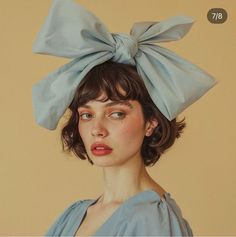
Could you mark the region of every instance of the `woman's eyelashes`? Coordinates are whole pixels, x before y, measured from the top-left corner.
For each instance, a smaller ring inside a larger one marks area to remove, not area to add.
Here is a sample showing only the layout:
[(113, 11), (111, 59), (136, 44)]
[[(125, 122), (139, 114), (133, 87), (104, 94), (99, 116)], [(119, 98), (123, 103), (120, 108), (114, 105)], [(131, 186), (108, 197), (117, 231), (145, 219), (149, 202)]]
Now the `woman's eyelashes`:
[[(126, 113), (123, 111), (113, 111), (111, 112), (107, 112), (105, 116), (112, 119), (118, 119), (116, 120), (123, 119), (126, 117)], [(80, 120), (84, 121), (88, 121), (95, 117), (96, 117), (93, 113), (89, 112), (82, 112), (80, 113), (79, 111), (79, 116)]]
[(80, 120), (88, 120), (92, 118), (92, 115), (88, 113), (81, 113), (80, 115), (79, 113)]
[(117, 111), (119, 112), (115, 112), (111, 113), (111, 117), (117, 119), (122, 119), (127, 115), (123, 112)]

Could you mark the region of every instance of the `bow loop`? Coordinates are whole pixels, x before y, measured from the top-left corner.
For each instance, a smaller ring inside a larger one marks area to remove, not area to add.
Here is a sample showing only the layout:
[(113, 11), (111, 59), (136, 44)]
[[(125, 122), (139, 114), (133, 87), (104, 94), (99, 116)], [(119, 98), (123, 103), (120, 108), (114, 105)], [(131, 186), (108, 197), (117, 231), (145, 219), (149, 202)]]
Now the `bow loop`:
[(175, 16), (168, 19), (166, 19), (160, 22), (138, 22), (134, 24), (131, 30), (131, 34), (135, 36), (138, 40), (139, 43), (145, 43), (147, 44), (161, 42), (165, 42), (178, 40), (184, 37), (190, 29), (194, 23), (194, 19), (190, 17), (186, 16)]
[(44, 23), (41, 30), (38, 35), (36, 40), (33, 45), (33, 52), (36, 53), (45, 54), (74, 59), (80, 57), (90, 55), (96, 52), (112, 52), (115, 43), (111, 34), (103, 23), (93, 14), (82, 6), (71, 0), (53, 0), (51, 8), (45, 22)]
[(133, 59), (136, 54), (138, 51), (138, 44), (136, 39), (134, 36), (121, 33), (117, 34), (112, 34), (114, 39), (116, 43), (116, 45), (113, 58), (112, 57), (112, 61), (124, 63), (129, 63), (133, 65), (135, 65), (134, 59)]

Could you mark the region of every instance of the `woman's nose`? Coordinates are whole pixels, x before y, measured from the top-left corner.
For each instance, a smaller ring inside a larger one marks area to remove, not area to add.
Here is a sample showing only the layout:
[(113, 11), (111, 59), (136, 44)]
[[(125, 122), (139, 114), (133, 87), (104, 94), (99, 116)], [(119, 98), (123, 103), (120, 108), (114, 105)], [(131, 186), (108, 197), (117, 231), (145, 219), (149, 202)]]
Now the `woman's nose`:
[(103, 137), (107, 136), (108, 132), (106, 128), (100, 123), (102, 122), (96, 122), (92, 128), (91, 132), (92, 136), (96, 136)]

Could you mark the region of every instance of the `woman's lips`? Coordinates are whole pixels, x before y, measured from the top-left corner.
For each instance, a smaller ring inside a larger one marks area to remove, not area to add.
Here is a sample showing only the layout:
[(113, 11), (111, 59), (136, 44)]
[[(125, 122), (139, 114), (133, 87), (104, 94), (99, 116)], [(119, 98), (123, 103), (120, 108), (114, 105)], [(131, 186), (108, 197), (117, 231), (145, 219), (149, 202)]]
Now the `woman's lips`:
[(104, 150), (106, 149), (102, 150), (103, 149), (99, 150), (93, 149), (95, 150), (92, 150), (93, 155), (98, 156), (102, 156), (110, 154), (112, 151), (113, 150)]
[(91, 146), (91, 150), (93, 154), (93, 155), (100, 156), (106, 155), (111, 153), (112, 152), (112, 148), (111, 148), (105, 144), (95, 143)]

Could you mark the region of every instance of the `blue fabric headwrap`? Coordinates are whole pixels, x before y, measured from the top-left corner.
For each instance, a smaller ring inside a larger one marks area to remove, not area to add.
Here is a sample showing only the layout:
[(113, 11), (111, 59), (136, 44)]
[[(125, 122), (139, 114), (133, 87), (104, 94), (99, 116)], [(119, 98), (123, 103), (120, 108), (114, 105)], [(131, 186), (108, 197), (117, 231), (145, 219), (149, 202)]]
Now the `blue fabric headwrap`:
[(82, 6), (76, 3), (72, 0), (53, 0), (51, 8), (44, 24), (41, 30), (38, 34), (33, 46), (33, 52), (43, 54), (51, 55), (73, 59), (68, 63), (59, 68), (34, 85), (32, 91), (34, 113), (38, 124), (48, 129), (52, 130), (56, 128), (59, 120), (63, 115), (73, 99), (77, 87), (85, 75), (95, 66), (109, 60), (116, 62), (128, 64), (136, 66), (138, 73), (143, 80), (148, 91), (153, 101), (158, 108), (168, 120), (172, 120), (186, 108), (196, 101), (218, 82), (213, 77), (203, 70), (169, 50), (154, 44), (158, 42), (167, 42), (181, 39), (190, 29), (194, 21), (192, 18), (185, 16), (177, 16), (158, 22), (138, 22), (133, 25), (130, 34), (116, 33), (110, 33), (104, 24), (94, 15)]

